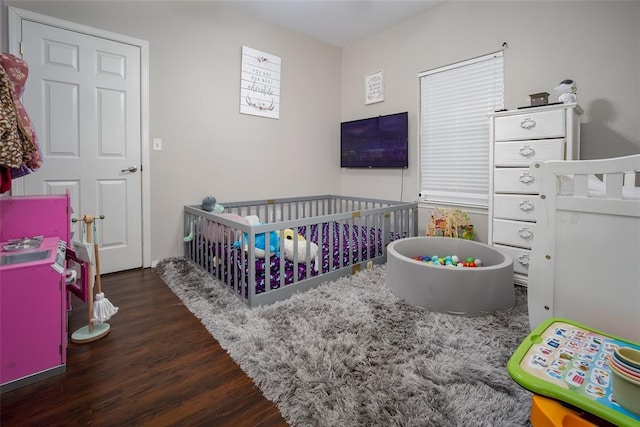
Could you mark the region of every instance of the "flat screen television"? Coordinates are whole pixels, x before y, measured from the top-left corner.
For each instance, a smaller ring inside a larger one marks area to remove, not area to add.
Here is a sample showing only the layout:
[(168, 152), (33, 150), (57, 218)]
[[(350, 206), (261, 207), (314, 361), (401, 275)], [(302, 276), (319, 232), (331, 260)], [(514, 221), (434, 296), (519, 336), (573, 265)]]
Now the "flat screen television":
[(345, 122), (341, 123), (341, 167), (346, 168), (408, 168), (408, 112), (392, 114)]

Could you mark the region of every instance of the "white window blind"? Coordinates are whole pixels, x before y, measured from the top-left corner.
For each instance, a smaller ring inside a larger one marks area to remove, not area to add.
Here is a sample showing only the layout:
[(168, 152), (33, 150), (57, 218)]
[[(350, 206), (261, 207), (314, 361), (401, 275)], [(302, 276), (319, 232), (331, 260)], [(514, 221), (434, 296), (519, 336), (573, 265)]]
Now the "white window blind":
[(490, 142), (488, 114), (504, 107), (503, 52), (491, 54), (419, 74), (420, 104), (420, 137), (421, 201), (483, 206), (488, 206), (489, 176), (489, 156)]

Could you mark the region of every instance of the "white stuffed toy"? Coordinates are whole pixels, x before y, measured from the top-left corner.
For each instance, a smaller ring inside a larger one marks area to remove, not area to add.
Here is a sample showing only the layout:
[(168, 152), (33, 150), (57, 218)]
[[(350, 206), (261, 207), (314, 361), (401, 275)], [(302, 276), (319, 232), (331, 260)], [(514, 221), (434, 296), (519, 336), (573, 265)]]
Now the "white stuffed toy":
[[(317, 270), (318, 262), (317, 256), (318, 252), (318, 246), (316, 243), (308, 241), (301, 235), (297, 233), (297, 259), (301, 262), (307, 262), (308, 260), (315, 259), (315, 267)], [(284, 257), (289, 260), (294, 260), (294, 231), (291, 229), (286, 229), (281, 232), (281, 239), (283, 239)], [(309, 258), (307, 258), (307, 246), (309, 249)]]
[(577, 100), (577, 94), (576, 96), (577, 88), (576, 83), (570, 79), (564, 80), (557, 86), (553, 89), (559, 94), (559, 102), (566, 103), (564, 104), (575, 103)]

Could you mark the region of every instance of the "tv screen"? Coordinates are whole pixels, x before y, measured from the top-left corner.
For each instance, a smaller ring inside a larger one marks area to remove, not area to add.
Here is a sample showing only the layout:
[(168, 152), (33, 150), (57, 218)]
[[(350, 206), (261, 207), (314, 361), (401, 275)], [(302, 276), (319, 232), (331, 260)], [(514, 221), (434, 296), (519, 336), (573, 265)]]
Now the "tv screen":
[(341, 123), (341, 168), (408, 168), (408, 112), (399, 113), (345, 122)]

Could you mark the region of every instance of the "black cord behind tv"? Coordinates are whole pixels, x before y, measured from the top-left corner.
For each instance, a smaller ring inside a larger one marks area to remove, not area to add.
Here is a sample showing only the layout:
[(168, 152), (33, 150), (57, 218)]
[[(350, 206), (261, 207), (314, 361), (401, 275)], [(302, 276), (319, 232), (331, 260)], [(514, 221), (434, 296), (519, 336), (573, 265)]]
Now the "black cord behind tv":
[(408, 112), (392, 114), (345, 122), (341, 123), (341, 167), (346, 168), (408, 168)]

